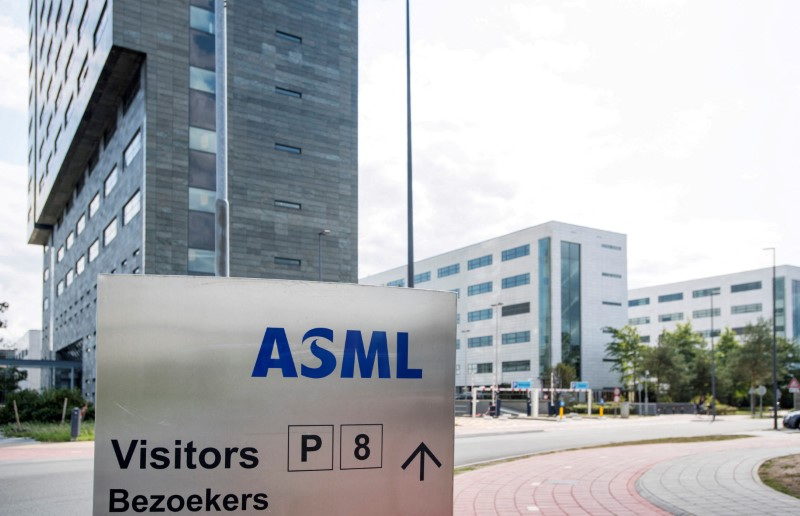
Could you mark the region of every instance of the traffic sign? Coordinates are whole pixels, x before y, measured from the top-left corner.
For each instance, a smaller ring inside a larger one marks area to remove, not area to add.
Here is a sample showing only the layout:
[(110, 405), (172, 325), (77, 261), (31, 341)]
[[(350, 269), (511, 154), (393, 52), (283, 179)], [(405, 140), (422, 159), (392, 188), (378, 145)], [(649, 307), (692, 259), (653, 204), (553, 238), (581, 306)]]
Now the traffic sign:
[(516, 381), (512, 382), (512, 389), (530, 389), (532, 385), (532, 381)]
[(579, 381), (572, 381), (571, 384), (570, 388), (575, 390), (582, 389), (584, 390), (589, 389), (589, 382)]
[(796, 393), (800, 392), (800, 381), (796, 380), (798, 379), (794, 377), (792, 377), (788, 385), (788, 389), (790, 393)]
[(94, 514), (149, 512), (227, 512), (287, 514), (453, 514), (453, 387), (455, 378), (455, 294), (444, 292), (338, 284), (220, 278), (101, 275), (98, 281), (97, 398), (94, 492)]
[(755, 392), (760, 396), (763, 396), (767, 391), (766, 387), (762, 385), (759, 385), (756, 390)]

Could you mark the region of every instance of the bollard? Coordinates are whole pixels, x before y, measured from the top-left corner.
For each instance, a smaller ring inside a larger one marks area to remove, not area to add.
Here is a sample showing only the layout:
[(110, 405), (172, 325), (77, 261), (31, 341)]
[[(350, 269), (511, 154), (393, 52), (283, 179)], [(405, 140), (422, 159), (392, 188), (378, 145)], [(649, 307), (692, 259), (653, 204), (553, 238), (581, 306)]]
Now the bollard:
[(530, 396), (527, 400), (526, 409), (527, 416), (529, 416), (529, 418), (532, 414), (532, 402)]
[(502, 402), (500, 398), (498, 397), (496, 400), (496, 409), (494, 417), (496, 418), (499, 417), (501, 409)]
[(565, 407), (561, 406), (559, 408), (559, 419), (563, 419), (564, 415), (564, 408)]
[(71, 413), (71, 418), (70, 420), (71, 426), (70, 441), (76, 441), (80, 431), (80, 425), (81, 419), (80, 410), (78, 407), (74, 407)]
[(604, 409), (603, 405), (600, 405), (599, 410), (599, 416), (602, 417), (603, 417), (604, 413)]

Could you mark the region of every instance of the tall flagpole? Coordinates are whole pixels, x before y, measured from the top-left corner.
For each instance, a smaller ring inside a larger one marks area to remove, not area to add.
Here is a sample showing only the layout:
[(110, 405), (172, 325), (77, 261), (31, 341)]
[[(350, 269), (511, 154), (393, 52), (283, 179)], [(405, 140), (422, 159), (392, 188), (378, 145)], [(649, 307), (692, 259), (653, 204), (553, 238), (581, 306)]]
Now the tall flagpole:
[(216, 0), (215, 5), (215, 55), (216, 77), (216, 186), (215, 219), (215, 275), (223, 277), (229, 277), (229, 213), (228, 190), (228, 166), (227, 151), (228, 147), (227, 126), (227, 0)]
[(408, 240), (407, 244), (408, 252), (408, 288), (414, 288), (414, 263), (413, 240), (413, 205), (412, 182), (412, 142), (411, 119), (411, 94), (410, 41), (410, 15), (409, 6), (410, 0), (406, 0), (406, 58), (407, 86), (407, 218), (407, 222)]

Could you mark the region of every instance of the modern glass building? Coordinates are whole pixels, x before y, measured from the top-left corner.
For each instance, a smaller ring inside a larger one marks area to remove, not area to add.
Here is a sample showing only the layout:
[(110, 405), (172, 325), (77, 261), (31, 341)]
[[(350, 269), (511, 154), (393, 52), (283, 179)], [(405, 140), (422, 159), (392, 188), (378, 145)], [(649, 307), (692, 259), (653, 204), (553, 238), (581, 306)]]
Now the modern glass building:
[(355, 282), (357, 270), (357, 1), (259, 0), (227, 3), (227, 96), (228, 174), (217, 163), (217, 134), (223, 125), (216, 114), (219, 36), (213, 0), (181, 0), (154, 2), (135, 0), (32, 0), (29, 5), (29, 68), (28, 243), (43, 246), (43, 342), (54, 358), (83, 360), (82, 391), (90, 399), (94, 394), (96, 278), (99, 273), (205, 275), (214, 274), (218, 245), (217, 189), (227, 178), (230, 276)]
[[(415, 262), (415, 288), (454, 291), (457, 295), (456, 387), (489, 386), (496, 380), (500, 384), (532, 380), (536, 385), (547, 369), (562, 361), (574, 365), (582, 381), (588, 381), (592, 388), (612, 387), (617, 384), (617, 377), (603, 360), (608, 336), (602, 331), (605, 326), (619, 327), (625, 324), (627, 292), (626, 236), (621, 234), (556, 222), (550, 222)], [(404, 266), (360, 279), (360, 283), (403, 287), (408, 283)]]
[[(773, 311), (773, 268), (761, 269), (630, 290), (628, 302), (628, 323), (636, 327), (644, 342), (656, 344), (662, 331), (672, 331), (678, 323), (691, 322), (693, 328), (708, 338), (713, 334), (716, 338), (726, 326), (741, 335), (748, 324), (757, 322), (759, 318), (772, 321)], [(784, 265), (776, 267), (775, 310), (777, 335), (800, 342), (800, 267)]]

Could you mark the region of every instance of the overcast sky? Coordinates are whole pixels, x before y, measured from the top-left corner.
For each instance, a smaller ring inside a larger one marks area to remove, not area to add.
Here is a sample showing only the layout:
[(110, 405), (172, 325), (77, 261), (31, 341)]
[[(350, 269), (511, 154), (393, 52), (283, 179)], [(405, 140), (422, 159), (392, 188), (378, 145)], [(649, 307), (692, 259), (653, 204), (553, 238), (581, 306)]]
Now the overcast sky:
[[(524, 0), (412, 0), (412, 74), (416, 259), (420, 259), (551, 220), (625, 233), (628, 238), (629, 288), (771, 266), (772, 256), (763, 247), (777, 247), (778, 264), (800, 265), (797, 204), (800, 200), (800, 30), (800, 3), (793, 0), (758, 1)], [(359, 72), (360, 277), (406, 263), (405, 191), (405, 3), (401, 0), (360, 0)], [(41, 324), (41, 247), (25, 245), (27, 117), (27, 2), (13, 0), (0, 17), (0, 299), (12, 304), (7, 316), (11, 328), (0, 335), (12, 339)]]

